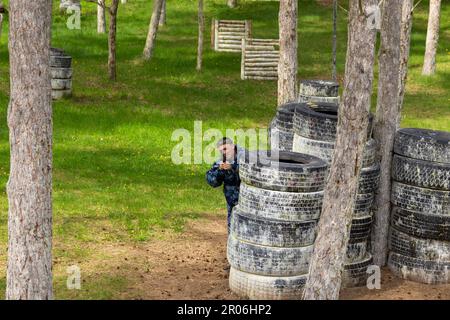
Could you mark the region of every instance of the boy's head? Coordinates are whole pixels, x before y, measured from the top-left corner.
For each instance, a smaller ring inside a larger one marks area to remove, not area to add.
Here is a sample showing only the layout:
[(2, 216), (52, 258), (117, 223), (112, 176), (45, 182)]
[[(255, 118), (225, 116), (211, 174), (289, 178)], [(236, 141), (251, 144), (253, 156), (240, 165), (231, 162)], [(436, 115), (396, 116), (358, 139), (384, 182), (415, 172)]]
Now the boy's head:
[(235, 155), (235, 146), (232, 139), (225, 137), (224, 137), (218, 141), (217, 146), (218, 149), (221, 153), (228, 161), (232, 161), (234, 159)]

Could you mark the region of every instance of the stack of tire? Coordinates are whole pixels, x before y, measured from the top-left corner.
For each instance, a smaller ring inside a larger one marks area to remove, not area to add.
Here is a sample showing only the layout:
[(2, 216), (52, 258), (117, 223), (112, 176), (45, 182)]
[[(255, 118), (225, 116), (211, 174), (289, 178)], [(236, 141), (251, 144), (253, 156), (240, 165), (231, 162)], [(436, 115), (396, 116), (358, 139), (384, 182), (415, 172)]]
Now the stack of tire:
[(392, 205), (391, 228), (389, 245), (390, 249), (388, 265), (393, 273), (405, 279), (430, 284), (450, 283), (450, 132), (436, 131), (423, 129), (405, 128), (398, 131), (395, 138), (392, 171), (393, 180), (391, 198)]
[(59, 8), (60, 8), (60, 11), (65, 11), (70, 8), (72, 9), (76, 9), (81, 10), (81, 5), (80, 0), (61, 0)]
[(67, 55), (66, 55), (62, 49), (55, 48), (51, 48), (50, 62), (51, 72), (52, 99), (56, 100), (62, 98), (71, 96), (72, 92), (72, 67), (71, 69), (72, 57)]
[(292, 151), (293, 138), (294, 134), (293, 129), (293, 117), (295, 109), (297, 103), (289, 103), (283, 105), (278, 108), (276, 115), (271, 122), (269, 129), (268, 134), (270, 141), (271, 150)]
[[(350, 277), (344, 277), (343, 284), (347, 287), (365, 285), (367, 277), (367, 267), (372, 264), (372, 258), (368, 245), (373, 216), (372, 207), (380, 173), (380, 166), (376, 159), (376, 145), (375, 140), (371, 138), (371, 124), (368, 131), (368, 139), (364, 152), (359, 182), (359, 187), (354, 211), (346, 263), (345, 268), (349, 271)], [(338, 105), (329, 103), (313, 103), (301, 103), (296, 107), (293, 119), (294, 136), (293, 151), (312, 155), (318, 157), (331, 164), (335, 145), (338, 116)]]
[(309, 263), (316, 234), (316, 227), (321, 211), (324, 187), (328, 171), (327, 164), (319, 158), (307, 155), (283, 151), (268, 153), (262, 151), (247, 153), (239, 159), (241, 183), (239, 202), (233, 211), (227, 252), (228, 260), (231, 266), (229, 282), (231, 290), (243, 298), (258, 299), (300, 299), (309, 269)]
[(324, 80), (304, 80), (300, 82), (298, 102), (303, 103), (307, 102), (320, 103), (333, 103), (338, 104), (340, 99), (339, 96), (339, 85), (337, 82)]

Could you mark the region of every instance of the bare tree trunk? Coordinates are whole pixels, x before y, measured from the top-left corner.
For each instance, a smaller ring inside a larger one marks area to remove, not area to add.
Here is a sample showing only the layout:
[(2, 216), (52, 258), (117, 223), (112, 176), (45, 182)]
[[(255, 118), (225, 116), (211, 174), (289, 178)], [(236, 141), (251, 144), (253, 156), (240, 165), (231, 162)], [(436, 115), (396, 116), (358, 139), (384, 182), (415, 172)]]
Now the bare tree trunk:
[[(356, 195), (359, 175), (361, 169), (363, 150), (367, 137), (367, 133), (371, 93), (372, 91), (376, 32), (368, 23), (368, 17), (364, 13), (371, 6), (376, 4), (376, 0), (350, 0), (349, 7), (349, 33), (343, 97), (338, 116), (337, 136), (334, 153), (327, 185), (325, 191), (322, 212), (318, 228), (318, 234), (310, 265), (309, 275), (304, 292), (304, 299), (338, 299), (341, 283), (341, 278), (348, 242), (352, 217), (354, 200)], [(358, 4), (362, 3), (362, 9)]]
[(203, 47), (204, 33), (205, 25), (204, 21), (203, 4), (203, 0), (199, 0), (198, 3), (198, 24), (199, 22), (198, 31), (198, 45), (197, 62), (197, 66), (196, 68), (199, 72), (202, 68), (202, 63)]
[(109, 50), (108, 59), (108, 69), (109, 79), (115, 81), (116, 79), (116, 39), (117, 19), (117, 15), (119, 0), (113, 0), (110, 9), (109, 8), (110, 14), (110, 23), (109, 27), (108, 46)]
[(239, 1), (236, 0), (227, 0), (227, 3), (228, 7), (233, 8), (235, 8), (237, 6), (237, 2)]
[(332, 77), (333, 81), (337, 82), (337, 65), (336, 67), (337, 59), (337, 18), (338, 0), (333, 0), (333, 32), (332, 53)]
[(168, 0), (163, 0), (163, 2), (161, 10), (159, 22), (159, 26), (161, 26), (161, 27), (166, 25), (166, 1)]
[(422, 72), (423, 75), (431, 75), (435, 73), (436, 65), (436, 52), (438, 44), (440, 19), (440, 14), (441, 0), (430, 0), (430, 9), (429, 14), (427, 34), (426, 43), (426, 49), (425, 53), (424, 64)]
[(372, 232), (372, 240), (373, 258), (375, 265), (384, 266), (386, 262), (390, 214), (391, 206), (390, 202), (391, 188), (391, 172), (394, 137), (400, 123), (401, 107), (398, 102), (399, 98), (400, 62), (400, 46), (402, 11), (402, 4), (403, 0), (391, 0), (384, 3), (382, 24), (381, 31), (381, 41), (379, 59), (379, 71), (378, 92), (376, 116), (374, 126), (374, 137), (380, 147), (379, 154), (381, 162), (381, 170), (379, 186), (375, 199), (375, 209), (374, 222)]
[(53, 299), (52, 278), (52, 115), (50, 73), (50, 38), (52, 5), (51, 0), (15, 0), (10, 2), (10, 16), (9, 41), (11, 94), (8, 112), (8, 119), (10, 146), (10, 173), (7, 189), (9, 206), (8, 229), (9, 236), (6, 299)]
[(143, 56), (145, 60), (150, 60), (152, 57), (153, 52), (157, 33), (159, 24), (159, 20), (161, 12), (163, 1), (164, 0), (155, 0), (152, 14), (147, 37), (146, 42), (143, 53)]
[(408, 65), (410, 50), (410, 42), (412, 26), (413, 8), (413, 0), (404, 0), (402, 8), (402, 22), (401, 26), (400, 49), (400, 69), (399, 92), (399, 100), (398, 98), (399, 109), (401, 110), (403, 103), (406, 83), (408, 71)]
[(278, 106), (288, 102), (296, 101), (297, 71), (298, 64), (297, 59), (297, 49), (298, 45), (297, 40), (297, 27), (298, 5), (297, 0), (280, 0), (279, 17), (280, 57), (278, 67)]
[(104, 4), (105, 6), (105, 1), (103, 0), (98, 0), (99, 5), (97, 5), (97, 32), (100, 33), (105, 33), (106, 31), (106, 26), (105, 11)]
[(0, 41), (1, 39), (2, 30), (3, 20), (3, 15), (4, 14), (0, 13)]

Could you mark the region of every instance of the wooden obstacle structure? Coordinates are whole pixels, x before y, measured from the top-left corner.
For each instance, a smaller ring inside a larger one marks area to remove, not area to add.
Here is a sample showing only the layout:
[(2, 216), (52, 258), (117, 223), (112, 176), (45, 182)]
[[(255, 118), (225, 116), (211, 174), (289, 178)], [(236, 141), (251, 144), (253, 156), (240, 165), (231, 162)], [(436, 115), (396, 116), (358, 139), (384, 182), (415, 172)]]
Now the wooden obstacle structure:
[(211, 43), (212, 47), (215, 51), (226, 52), (241, 52), (242, 39), (251, 37), (252, 29), (252, 22), (249, 20), (221, 20), (213, 19), (212, 22), (211, 39)]
[(244, 38), (242, 41), (241, 80), (249, 79), (260, 80), (277, 80), (278, 78), (279, 46), (279, 39), (262, 39)]

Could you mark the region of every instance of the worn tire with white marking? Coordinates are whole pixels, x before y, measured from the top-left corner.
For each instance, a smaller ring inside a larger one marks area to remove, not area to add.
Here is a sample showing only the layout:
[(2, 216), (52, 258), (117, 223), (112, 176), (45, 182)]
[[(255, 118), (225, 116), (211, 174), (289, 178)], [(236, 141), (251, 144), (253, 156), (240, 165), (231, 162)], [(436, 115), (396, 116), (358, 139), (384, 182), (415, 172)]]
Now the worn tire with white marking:
[(336, 82), (328, 80), (304, 80), (300, 82), (300, 86), (299, 91), (300, 95), (312, 96), (325, 97), (337, 97), (339, 94), (339, 84)]
[(391, 251), (389, 255), (388, 264), (389, 269), (396, 275), (404, 279), (429, 284), (445, 284), (450, 282), (450, 261), (432, 261), (405, 256)]
[[(300, 136), (294, 132), (293, 144), (292, 149), (295, 152), (308, 154), (322, 159), (329, 164), (331, 164), (332, 159), (334, 152), (335, 143), (333, 142), (310, 139)], [(376, 143), (374, 139), (369, 139), (366, 143), (364, 150), (362, 164), (362, 168), (369, 167), (373, 166), (376, 162)]]
[(369, 237), (372, 223), (373, 219), (371, 215), (366, 217), (359, 218), (355, 219), (352, 219), (352, 222), (350, 234), (349, 243), (354, 243), (363, 241), (367, 241), (368, 237)]
[(374, 201), (374, 197), (375, 197), (373, 192), (369, 193), (359, 193), (356, 195), (355, 208), (354, 206), (353, 218), (359, 218), (367, 216), (371, 216), (373, 215), (373, 211), (372, 209)]
[(268, 130), (269, 143), (272, 150), (292, 151), (293, 133), (292, 129), (285, 129), (287, 128), (278, 127), (275, 121), (272, 122)]
[(317, 222), (313, 220), (307, 221), (295, 221), (279, 220), (260, 218), (244, 213), (236, 206), (233, 210), (231, 222), (231, 232), (239, 239), (247, 242), (265, 246), (282, 247), (295, 247), (313, 245), (315, 238)]
[(346, 288), (357, 287), (366, 285), (368, 277), (369, 276), (367, 272), (369, 266), (373, 265), (373, 259), (371, 255), (367, 254), (363, 259), (350, 263), (345, 263), (342, 275), (342, 286)]
[(262, 275), (277, 276), (288, 276), (299, 275), (308, 273), (309, 264), (313, 250), (313, 245), (301, 247), (292, 247), (288, 248), (263, 246), (250, 243), (237, 239), (235, 235), (231, 233), (228, 238), (227, 255), (228, 260), (231, 266), (239, 270), (250, 273)]
[(286, 277), (278, 277), (257, 275), (243, 272), (232, 267), (230, 268), (229, 283), (230, 289), (236, 294), (241, 297), (254, 300), (298, 300), (302, 298), (303, 290), (307, 279), (307, 275), (302, 275)]
[(392, 220), (391, 224), (397, 229), (409, 235), (422, 238), (446, 241), (450, 241), (450, 215), (434, 215), (426, 213), (418, 213), (401, 209), (397, 207), (392, 207)]
[(346, 258), (346, 264), (351, 264), (351, 263), (359, 261), (363, 259), (367, 256), (368, 244), (367, 238), (366, 240), (358, 242), (348, 243), (347, 247)]
[(417, 238), (396, 230), (396, 228), (391, 228), (391, 232), (389, 242), (390, 250), (401, 255), (430, 261), (446, 261), (450, 262), (450, 242), (427, 239)]
[(418, 213), (445, 216), (450, 216), (450, 191), (437, 190), (424, 188), (408, 185), (394, 181), (392, 184), (391, 201), (394, 205), (402, 209)]
[(70, 90), (72, 87), (72, 80), (70, 79), (51, 79), (51, 86), (53, 90)]
[(72, 60), (72, 56), (58, 55), (56, 56), (50, 56), (50, 67), (59, 68), (70, 68), (71, 66)]
[(283, 220), (288, 221), (304, 221), (317, 220), (320, 216), (323, 198), (323, 191), (307, 193), (299, 193), (278, 191), (262, 189), (248, 185), (245, 183), (241, 183), (239, 201), (239, 208), (245, 212), (259, 218)]
[(450, 190), (450, 164), (420, 160), (410, 158), (394, 154), (392, 166), (392, 178), (396, 181), (411, 185), (427, 188), (445, 190)]
[(51, 68), (51, 78), (54, 79), (71, 79), (72, 77), (72, 68)]
[(404, 128), (397, 131), (394, 144), (394, 151), (395, 153), (406, 157), (428, 161), (445, 163), (450, 164), (450, 132), (429, 130), (429, 129), (408, 128)]
[(245, 183), (260, 188), (278, 191), (293, 192), (314, 192), (323, 190), (328, 172), (328, 166), (324, 161), (316, 157), (304, 154), (284, 151), (279, 151), (277, 157), (274, 151), (268, 153), (259, 151), (260, 152), (247, 152), (244, 156), (239, 159), (239, 171), (241, 180)]
[[(314, 140), (333, 142), (334, 143), (336, 139), (338, 116), (338, 104), (328, 103), (305, 103), (297, 105), (295, 112), (293, 119), (293, 125), (294, 133), (302, 137)], [(368, 139), (370, 140), (372, 130), (373, 116), (371, 113), (369, 117)]]

